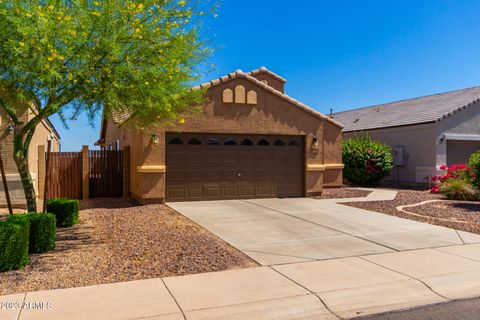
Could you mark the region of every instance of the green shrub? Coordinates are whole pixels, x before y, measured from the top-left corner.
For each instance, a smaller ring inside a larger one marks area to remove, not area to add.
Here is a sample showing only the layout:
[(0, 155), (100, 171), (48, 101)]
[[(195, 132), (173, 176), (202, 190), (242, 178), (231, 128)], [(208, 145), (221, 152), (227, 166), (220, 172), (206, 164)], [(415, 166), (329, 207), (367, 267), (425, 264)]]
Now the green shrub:
[(28, 253), (29, 231), (30, 223), (26, 220), (17, 223), (13, 223), (9, 221), (0, 221), (0, 272), (15, 269), (21, 269), (28, 263), (29, 259)]
[(445, 195), (448, 199), (455, 200), (471, 201), (477, 199), (477, 193), (470, 183), (464, 179), (449, 178), (440, 185), (438, 192)]
[(78, 200), (62, 198), (56, 198), (50, 199), (47, 203), (47, 212), (55, 214), (56, 219), (56, 223), (57, 227), (68, 227), (78, 223), (79, 209), (79, 202)]
[(383, 178), (388, 175), (393, 164), (393, 160), (392, 151), (390, 147), (380, 142), (373, 140), (370, 137), (367, 136), (363, 137), (356, 137), (352, 139), (345, 140), (342, 147), (342, 156), (345, 167), (343, 172), (346, 179), (353, 184), (361, 186), (373, 186), (378, 185)]
[(469, 161), (469, 165), (472, 171), (472, 185), (479, 190), (480, 190), (480, 150), (471, 155)]
[(26, 221), (30, 222), (29, 243), (29, 253), (40, 253), (52, 250), (55, 248), (56, 231), (56, 220), (54, 215), (50, 213), (31, 213), (27, 214), (17, 214), (10, 216), (8, 221), (15, 223)]

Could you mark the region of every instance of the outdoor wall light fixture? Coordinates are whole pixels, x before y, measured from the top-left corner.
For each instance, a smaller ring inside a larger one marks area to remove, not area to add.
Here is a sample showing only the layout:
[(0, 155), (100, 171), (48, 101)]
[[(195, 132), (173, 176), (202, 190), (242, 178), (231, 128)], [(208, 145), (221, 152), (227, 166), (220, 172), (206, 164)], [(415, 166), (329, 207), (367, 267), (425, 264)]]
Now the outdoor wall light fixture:
[(151, 136), (151, 142), (154, 144), (158, 144), (158, 135), (156, 133), (152, 133)]
[(313, 136), (312, 141), (312, 146), (316, 148), (319, 146), (318, 139), (316, 136)]
[(13, 134), (15, 129), (15, 125), (10, 123), (10, 124), (7, 125), (7, 130), (8, 134)]

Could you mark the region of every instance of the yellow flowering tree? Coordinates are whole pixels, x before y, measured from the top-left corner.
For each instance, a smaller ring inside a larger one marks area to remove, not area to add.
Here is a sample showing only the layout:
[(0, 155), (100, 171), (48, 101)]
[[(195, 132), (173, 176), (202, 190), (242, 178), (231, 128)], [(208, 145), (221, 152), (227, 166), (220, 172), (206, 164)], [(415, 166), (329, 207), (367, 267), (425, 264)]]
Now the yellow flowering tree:
[[(203, 92), (190, 90), (191, 83), (197, 78), (198, 68), (210, 52), (200, 34), (200, 21), (205, 9), (209, 5), (208, 0), (159, 0), (155, 1), (105, 0), (92, 1), (88, 0), (0, 0), (0, 106), (7, 114), (14, 125), (14, 156), (26, 196), (28, 211), (36, 211), (35, 193), (26, 158), (29, 146), (36, 127), (43, 120), (56, 113), (64, 121), (75, 118), (80, 112), (85, 112), (92, 120), (101, 110), (106, 117), (113, 111), (128, 112), (130, 125), (140, 127), (146, 127), (162, 120), (176, 119), (203, 99)], [(26, 102), (34, 104), (34, 116), (26, 122), (19, 116), (24, 110)]]

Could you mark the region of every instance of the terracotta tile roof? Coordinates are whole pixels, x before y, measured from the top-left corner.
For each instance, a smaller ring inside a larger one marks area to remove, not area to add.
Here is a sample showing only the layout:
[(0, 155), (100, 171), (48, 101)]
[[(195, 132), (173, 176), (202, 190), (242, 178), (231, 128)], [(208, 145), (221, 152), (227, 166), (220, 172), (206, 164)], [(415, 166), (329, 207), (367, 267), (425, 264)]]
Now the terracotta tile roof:
[(286, 79), (282, 77), (267, 69), (267, 68), (263, 66), (259, 68), (248, 72), (248, 74), (254, 76), (258, 74), (265, 73), (266, 73), (280, 81), (284, 83), (288, 82), (287, 81)]
[(459, 111), (464, 109), (477, 102), (480, 101), (480, 87), (473, 87), (464, 89), (431, 95), (389, 103), (376, 105), (342, 112), (335, 113), (333, 118), (344, 125), (344, 132), (353, 131), (357, 131), (380, 128), (424, 123), (440, 121)]
[[(241, 70), (237, 70), (237, 71), (202, 84), (193, 88), (194, 89), (207, 89), (232, 80), (238, 78), (242, 78), (247, 80), (263, 88), (273, 94), (291, 103), (302, 110), (311, 114), (319, 118), (330, 122), (339, 127), (344, 127), (341, 123), (326, 116), (306, 105), (295, 99), (277, 90), (252, 76), (250, 72), (246, 73)], [(261, 68), (256, 70), (261, 70)], [(255, 70), (251, 72), (255, 72)]]

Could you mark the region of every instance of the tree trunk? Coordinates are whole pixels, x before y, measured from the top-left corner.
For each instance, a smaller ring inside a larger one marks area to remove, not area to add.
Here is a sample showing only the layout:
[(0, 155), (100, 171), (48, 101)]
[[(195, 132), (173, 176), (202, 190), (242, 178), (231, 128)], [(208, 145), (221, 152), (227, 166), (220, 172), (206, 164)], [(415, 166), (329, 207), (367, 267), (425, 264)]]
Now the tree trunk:
[(27, 208), (28, 212), (36, 212), (37, 210), (36, 203), (36, 199), (34, 185), (31, 177), (27, 160), (25, 157), (25, 153), (21, 151), (14, 150), (14, 158), (22, 183), (24, 191), (27, 204)]

